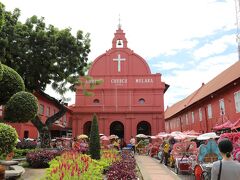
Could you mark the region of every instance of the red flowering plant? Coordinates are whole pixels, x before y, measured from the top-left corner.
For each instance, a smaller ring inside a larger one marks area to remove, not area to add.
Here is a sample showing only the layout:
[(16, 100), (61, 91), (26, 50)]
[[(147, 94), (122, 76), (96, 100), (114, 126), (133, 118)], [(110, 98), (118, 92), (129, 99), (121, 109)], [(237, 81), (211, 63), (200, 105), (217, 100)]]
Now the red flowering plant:
[(118, 160), (120, 156), (115, 152), (102, 152), (102, 155), (100, 160), (95, 160), (91, 159), (91, 157), (85, 154), (79, 153), (75, 151), (67, 151), (69, 152), (65, 152), (60, 156), (59, 156), (54, 159), (49, 163), (50, 167), (50, 168), (47, 169), (44, 179), (54, 180), (57, 179), (61, 180), (70, 179), (77, 179), (75, 180), (84, 179), (103, 179), (103, 172), (104, 168), (108, 167), (110, 164)]

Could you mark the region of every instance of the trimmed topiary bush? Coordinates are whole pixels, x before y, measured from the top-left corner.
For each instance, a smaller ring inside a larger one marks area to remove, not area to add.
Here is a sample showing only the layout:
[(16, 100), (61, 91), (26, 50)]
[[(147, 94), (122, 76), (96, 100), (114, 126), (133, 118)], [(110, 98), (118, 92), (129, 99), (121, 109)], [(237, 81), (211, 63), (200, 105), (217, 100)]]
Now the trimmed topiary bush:
[(38, 106), (37, 99), (33, 94), (26, 92), (22, 92), (24, 91), (20, 92), (19, 92), (13, 95), (7, 103), (5, 107), (4, 114), (4, 120), (8, 122), (27, 122), (33, 119), (36, 115), (38, 111)]
[(92, 124), (91, 123), (90, 139), (89, 151), (92, 159), (96, 159), (96, 160), (100, 159), (100, 139), (99, 134), (98, 123), (96, 114), (94, 114)]
[(17, 143), (17, 140), (18, 136), (16, 131), (12, 126), (2, 123), (0, 123), (0, 154), (7, 154), (11, 152), (12, 152), (15, 147)]
[(6, 104), (8, 100), (9, 100), (11, 96), (20, 91), (24, 91), (25, 89), (24, 81), (23, 80), (19, 74), (16, 71), (9, 67), (3, 64), (2, 65), (2, 72), (3, 70), (2, 78), (0, 81), (0, 105), (2, 105)]

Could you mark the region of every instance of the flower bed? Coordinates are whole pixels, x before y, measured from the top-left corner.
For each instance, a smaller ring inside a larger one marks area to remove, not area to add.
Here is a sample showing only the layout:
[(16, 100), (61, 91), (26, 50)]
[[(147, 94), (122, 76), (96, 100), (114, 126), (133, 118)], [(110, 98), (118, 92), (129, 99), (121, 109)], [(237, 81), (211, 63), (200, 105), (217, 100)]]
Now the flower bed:
[(59, 180), (68, 179), (99, 179), (103, 179), (103, 173), (105, 169), (106, 169), (113, 163), (120, 160), (120, 156), (117, 153), (117, 151), (108, 150), (101, 152), (101, 159), (99, 160), (93, 160), (90, 156), (73, 151), (64, 152), (62, 155), (55, 158), (49, 163), (50, 167), (50, 168), (47, 169), (44, 179), (61, 179)]
[(136, 161), (134, 157), (131, 153), (132, 152), (127, 151), (123, 151), (121, 156), (122, 156), (121, 160), (114, 163), (112, 165), (109, 169), (106, 175), (108, 180), (124, 179), (128, 180), (135, 180), (137, 179), (136, 168)]
[(37, 168), (44, 168), (49, 167), (49, 165), (48, 163), (57, 156), (59, 156), (61, 153), (61, 151), (55, 150), (39, 150), (31, 152), (30, 152), (26, 155), (26, 159), (30, 166), (30, 167)]

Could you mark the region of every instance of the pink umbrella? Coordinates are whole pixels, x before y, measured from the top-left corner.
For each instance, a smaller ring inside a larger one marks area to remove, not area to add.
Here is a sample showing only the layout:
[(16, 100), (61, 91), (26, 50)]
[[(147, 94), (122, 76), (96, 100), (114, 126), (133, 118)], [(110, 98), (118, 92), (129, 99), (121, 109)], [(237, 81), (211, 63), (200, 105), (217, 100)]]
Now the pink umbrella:
[(109, 141), (109, 138), (108, 137), (104, 135), (105, 136), (101, 136), (100, 139), (103, 141)]

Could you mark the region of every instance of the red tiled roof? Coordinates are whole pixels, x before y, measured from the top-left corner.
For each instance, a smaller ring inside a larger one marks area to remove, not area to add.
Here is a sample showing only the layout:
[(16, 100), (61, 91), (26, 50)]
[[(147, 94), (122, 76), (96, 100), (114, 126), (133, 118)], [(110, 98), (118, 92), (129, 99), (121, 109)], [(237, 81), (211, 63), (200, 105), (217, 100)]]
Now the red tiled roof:
[(167, 119), (171, 117), (181, 111), (190, 106), (198, 101), (219, 90), (232, 82), (237, 79), (240, 78), (240, 61), (237, 61), (237, 62), (225, 70), (210, 81), (206, 84), (204, 84), (197, 90), (184, 99), (178, 102), (170, 107), (166, 109), (165, 114), (165, 119)]

